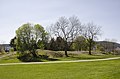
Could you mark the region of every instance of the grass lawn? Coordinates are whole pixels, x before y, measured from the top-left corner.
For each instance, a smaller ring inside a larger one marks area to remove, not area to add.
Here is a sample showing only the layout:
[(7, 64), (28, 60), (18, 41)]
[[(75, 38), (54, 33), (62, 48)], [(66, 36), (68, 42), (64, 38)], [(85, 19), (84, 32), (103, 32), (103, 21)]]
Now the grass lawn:
[[(82, 54), (78, 55), (74, 55), (76, 56), (72, 55), (68, 55), (71, 57), (59, 57), (55, 58), (57, 57), (53, 58), (51, 59), (53, 60), (48, 60), (42, 59), (40, 60), (44, 62), (51, 61), (66, 61), (75, 60), (79, 60), (92, 59), (97, 59), (108, 58), (113, 57), (117, 57), (120, 55), (91, 55), (85, 54)], [(0, 63), (16, 63), (23, 62), (21, 61), (18, 59), (17, 60), (17, 55), (13, 54), (15, 55), (8, 56), (0, 59)]]
[(13, 54), (15, 55), (8, 56), (0, 59), (0, 63), (14, 63), (21, 62), (18, 58), (17, 60), (17, 55)]
[(5, 66), (0, 66), (0, 79), (120, 79), (120, 60), (111, 60), (109, 61), (103, 61), (91, 62), (87, 62), (71, 63), (67, 63), (51, 64), (45, 64), (29, 65), (21, 65)]
[(80, 60), (93, 59), (101, 59), (115, 57), (120, 57), (120, 55), (91, 55), (85, 54), (81, 54), (77, 56), (64, 57), (59, 58), (60, 61), (65, 61), (69, 60), (67, 61), (72, 60)]
[[(52, 57), (52, 56), (50, 57), (52, 59), (46, 60), (46, 59), (41, 59), (41, 61), (43, 61), (43, 62), (47, 62), (47, 61), (70, 61), (70, 60), (85, 60), (85, 59), (102, 59), (102, 58), (119, 57), (120, 55), (111, 55), (110, 53), (109, 55), (101, 54), (101, 55), (96, 55), (94, 54), (94, 55), (88, 55), (88, 54), (72, 54), (72, 53), (69, 53), (69, 55), (70, 57)], [(17, 54), (15, 54), (6, 57), (8, 57), (0, 58), (0, 63), (19, 63), (19, 62), (23, 62), (18, 59), (17, 59)], [(40, 51), (43, 52), (44, 55), (46, 51)], [(51, 53), (55, 52), (55, 51), (53, 51)], [(47, 51), (47, 52), (50, 52), (50, 51)], [(63, 52), (63, 51), (62, 51)], [(50, 54), (50, 53), (49, 53)], [(52, 57), (52, 58), (51, 57)]]

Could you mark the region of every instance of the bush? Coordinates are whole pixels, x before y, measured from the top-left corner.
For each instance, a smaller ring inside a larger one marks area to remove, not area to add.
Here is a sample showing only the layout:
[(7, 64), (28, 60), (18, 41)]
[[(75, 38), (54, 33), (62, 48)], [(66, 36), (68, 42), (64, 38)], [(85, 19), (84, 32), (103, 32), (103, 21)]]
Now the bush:
[(10, 52), (14, 52), (14, 48), (10, 48)]
[(120, 50), (115, 50), (115, 55), (120, 55)]
[(19, 56), (18, 59), (23, 62), (37, 62), (41, 61), (40, 58), (37, 58), (29, 56)]
[[(37, 62), (41, 61), (39, 57), (34, 57), (29, 53), (27, 51), (25, 52), (24, 53), (24, 54), (17, 53), (20, 55), (17, 57), (20, 61), (27, 62)], [(27, 52), (27, 53), (26, 54), (26, 52)]]
[(4, 48), (0, 48), (0, 53), (2, 54), (6, 53), (5, 52)]
[(49, 56), (45, 55), (39, 55), (36, 57), (35, 57), (28, 51), (27, 51), (20, 53), (21, 52), (17, 52), (18, 56), (17, 58), (21, 61), (26, 62), (40, 62), (42, 58), (43, 59), (48, 60), (49, 58)]

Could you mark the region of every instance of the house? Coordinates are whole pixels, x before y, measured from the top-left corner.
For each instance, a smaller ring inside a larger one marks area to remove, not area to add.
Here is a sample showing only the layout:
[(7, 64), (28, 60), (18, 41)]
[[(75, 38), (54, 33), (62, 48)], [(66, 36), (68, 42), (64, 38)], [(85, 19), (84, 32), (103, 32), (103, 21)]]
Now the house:
[(11, 48), (10, 44), (0, 44), (1, 49), (4, 49), (6, 51), (4, 52), (9, 52)]

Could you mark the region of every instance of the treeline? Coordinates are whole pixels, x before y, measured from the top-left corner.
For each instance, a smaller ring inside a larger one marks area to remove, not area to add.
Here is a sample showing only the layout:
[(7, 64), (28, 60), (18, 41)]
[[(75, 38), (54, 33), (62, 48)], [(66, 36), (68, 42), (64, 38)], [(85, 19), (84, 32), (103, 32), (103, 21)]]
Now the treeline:
[[(64, 43), (65, 40), (63, 38), (59, 37), (58, 36), (55, 40), (55, 38), (51, 38), (49, 42), (47, 42), (44, 49), (47, 50), (60, 51), (64, 51), (65, 50)], [(71, 47), (68, 47), (68, 51), (84, 51), (88, 50), (88, 48), (87, 44), (88, 44), (86, 40), (83, 36), (78, 36), (78, 37), (74, 39), (72, 45), (68, 45)], [(71, 42), (68, 42), (68, 44), (71, 44)]]
[[(34, 44), (35, 49), (43, 49), (47, 50), (60, 51), (64, 51), (65, 47), (64, 46), (64, 42), (65, 40), (63, 38), (59, 37), (55, 38), (51, 38), (50, 41), (48, 38), (47, 40), (43, 42), (43, 41), (38, 40), (38, 43)], [(83, 36), (79, 36), (75, 39), (74, 40), (71, 46), (69, 48), (68, 46), (68, 51), (84, 51), (88, 50), (87, 42), (85, 38)], [(13, 42), (17, 39), (16, 38), (15, 36), (12, 40), (11, 38), (10, 46), (14, 48), (15, 52), (17, 49), (16, 48), (16, 44)], [(71, 44), (69, 41), (68, 44)]]
[(30, 54), (34, 57), (38, 57), (38, 56), (36, 52), (37, 49), (43, 49), (59, 51), (65, 51), (65, 56), (68, 57), (67, 51), (70, 50), (88, 50), (90, 55), (92, 54), (91, 52), (95, 44), (95, 41), (100, 34), (101, 30), (100, 26), (98, 26), (93, 23), (82, 24), (76, 16), (73, 16), (68, 18), (64, 17), (60, 17), (56, 22), (52, 24), (49, 28), (50, 31), (48, 33), (44, 28), (44, 27), (38, 24), (32, 24), (30, 23), (24, 24), (21, 26), (16, 30), (16, 34), (15, 38), (11, 39), (11, 41), (10, 43), (12, 47), (20, 53), (20, 55), (24, 56), (26, 54)]

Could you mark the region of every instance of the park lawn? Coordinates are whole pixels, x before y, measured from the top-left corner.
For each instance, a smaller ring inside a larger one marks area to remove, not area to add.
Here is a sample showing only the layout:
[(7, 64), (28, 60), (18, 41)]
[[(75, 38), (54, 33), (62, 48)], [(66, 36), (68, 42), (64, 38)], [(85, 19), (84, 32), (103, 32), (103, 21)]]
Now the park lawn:
[[(84, 54), (81, 54), (77, 55), (69, 55), (69, 57), (59, 57), (55, 58), (57, 57), (53, 58), (49, 59), (51, 60), (41, 59), (42, 62), (55, 61), (65, 61), (78, 60), (85, 60), (88, 59), (86, 60), (93, 59), (100, 59), (107, 58), (116, 57), (120, 57), (120, 55), (110, 55), (112, 54), (107, 55), (103, 54), (104, 55), (92, 55)], [(19, 55), (15, 54), (14, 55), (8, 56), (0, 59), (0, 63), (18, 63), (23, 62), (21, 61), (18, 59), (17, 60), (17, 56)]]
[(17, 63), (21, 62), (18, 58), (17, 60), (17, 56), (18, 55), (14, 54), (13, 55), (5, 57), (0, 59), (0, 63)]
[(116, 57), (120, 57), (120, 55), (110, 55), (112, 54), (107, 55), (103, 54), (104, 55), (91, 55), (85, 54), (81, 54), (77, 56), (64, 57), (58, 58), (60, 61), (64, 61), (77, 60), (85, 60), (96, 59), (100, 59), (109, 58)]
[(61, 63), (57, 64), (59, 63), (53, 64), (43, 64), (27, 65), (12, 65), (4, 66), (0, 66), (0, 79), (120, 79), (120, 59), (118, 60), (101, 61), (90, 62), (86, 62), (70, 63)]
[[(80, 60), (93, 59), (99, 59), (108, 58), (115, 57), (119, 57), (119, 55), (91, 55), (85, 54), (81, 54), (79, 55), (75, 56), (77, 55), (73, 56), (75, 55), (70, 55), (70, 57), (59, 57), (55, 58), (57, 57), (51, 59), (51, 60), (42, 59), (40, 60), (44, 62), (53, 61), (67, 61), (76, 60)], [(0, 58), (0, 63), (18, 63), (23, 62), (21, 61), (18, 59), (17, 60), (17, 56), (15, 53), (14, 55), (8, 56), (1, 59)]]
[(19, 59), (15, 58), (13, 59), (0, 59), (0, 63), (20, 63), (21, 61)]

